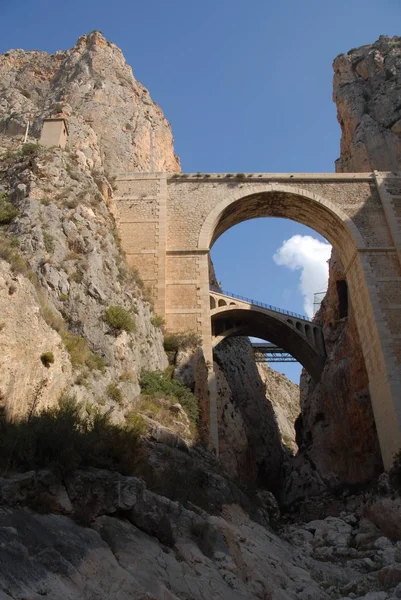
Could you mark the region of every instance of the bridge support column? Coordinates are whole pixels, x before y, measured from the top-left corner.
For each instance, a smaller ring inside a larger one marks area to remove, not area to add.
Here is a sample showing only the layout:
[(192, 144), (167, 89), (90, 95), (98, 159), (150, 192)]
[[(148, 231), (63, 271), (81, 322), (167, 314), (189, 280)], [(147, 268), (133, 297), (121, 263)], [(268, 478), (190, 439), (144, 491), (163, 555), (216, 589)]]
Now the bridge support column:
[[(346, 274), (362, 349), (369, 380), (369, 388), (384, 467), (388, 470), (392, 465), (394, 456), (401, 448), (401, 337), (398, 331), (399, 315), (395, 319), (392, 313), (397, 304), (389, 305), (389, 293), (394, 294), (394, 288), (388, 277), (380, 277), (380, 269), (382, 265), (388, 270), (389, 254), (382, 249), (366, 248), (357, 253), (346, 270)], [(396, 298), (401, 293), (396, 290), (393, 302), (401, 302), (401, 298)], [(389, 253), (394, 256), (394, 249), (388, 248)], [(397, 312), (401, 313), (401, 303)]]
[(212, 335), (210, 311), (210, 295), (209, 252), (206, 252), (198, 257), (199, 297), (200, 295), (201, 309), (200, 326), (201, 332), (203, 353), (208, 373), (209, 418), (209, 432), (210, 444), (218, 456), (219, 452), (218, 429), (217, 406), (217, 385), (213, 362), (213, 352)]

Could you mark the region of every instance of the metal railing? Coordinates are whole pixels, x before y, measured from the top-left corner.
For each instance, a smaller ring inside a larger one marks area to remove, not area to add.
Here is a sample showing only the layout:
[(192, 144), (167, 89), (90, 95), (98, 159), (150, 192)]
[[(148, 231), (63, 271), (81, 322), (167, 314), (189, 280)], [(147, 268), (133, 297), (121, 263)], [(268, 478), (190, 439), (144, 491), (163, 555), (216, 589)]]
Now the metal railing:
[(310, 322), (313, 320), (304, 315), (300, 314), (290, 311), (268, 304), (239, 295), (234, 293), (216, 289), (212, 286), (210, 291), (217, 293), (240, 300), (244, 301), (251, 304), (273, 311), (300, 319)]

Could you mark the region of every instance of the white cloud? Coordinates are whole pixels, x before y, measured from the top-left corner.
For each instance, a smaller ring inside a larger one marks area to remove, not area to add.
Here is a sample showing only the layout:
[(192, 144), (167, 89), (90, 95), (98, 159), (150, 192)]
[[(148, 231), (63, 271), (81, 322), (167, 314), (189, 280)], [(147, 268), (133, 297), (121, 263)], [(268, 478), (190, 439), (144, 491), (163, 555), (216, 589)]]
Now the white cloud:
[(313, 298), (314, 293), (322, 291), (327, 287), (328, 273), (328, 266), (327, 262), (331, 253), (331, 245), (320, 241), (310, 236), (295, 235), (283, 243), (274, 254), (273, 259), (276, 264), (280, 266), (285, 266), (294, 271), (301, 270), (299, 287), (304, 297), (304, 310), (309, 317), (313, 316)]

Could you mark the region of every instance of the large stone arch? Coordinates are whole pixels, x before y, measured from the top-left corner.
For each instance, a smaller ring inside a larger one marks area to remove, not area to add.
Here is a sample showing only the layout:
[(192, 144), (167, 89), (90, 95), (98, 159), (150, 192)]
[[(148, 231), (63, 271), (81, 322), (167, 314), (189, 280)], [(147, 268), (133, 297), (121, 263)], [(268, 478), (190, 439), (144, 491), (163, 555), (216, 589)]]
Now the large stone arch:
[[(384, 465), (389, 468), (396, 453), (401, 446), (401, 402), (400, 393), (397, 387), (397, 377), (392, 378), (389, 372), (389, 361), (385, 361), (385, 337), (380, 327), (383, 317), (369, 262), (365, 259), (363, 252), (366, 248), (364, 237), (353, 220), (340, 208), (321, 196), (298, 187), (272, 184), (263, 187), (247, 188), (245, 194), (237, 187), (210, 210), (203, 220), (198, 239), (198, 250), (209, 251), (217, 238), (230, 228), (248, 219), (268, 216), (289, 218), (312, 228), (326, 238), (337, 251), (342, 262), (347, 279), (350, 297), (354, 308), (357, 326), (368, 375), (372, 404)], [(204, 276), (202, 297), (206, 298), (203, 322), (203, 335), (206, 356), (212, 357), (213, 349), (210, 319), (210, 310), (208, 284)], [(212, 423), (216, 410), (213, 405), (213, 374), (211, 380), (211, 433), (215, 443), (218, 447), (217, 426)]]
[[(118, 227), (128, 263), (135, 265), (155, 301), (156, 311), (165, 318), (167, 328), (176, 332), (194, 331), (202, 336), (204, 354), (208, 365), (212, 365), (213, 356), (210, 313), (209, 278), (209, 251), (214, 241), (228, 228), (242, 221), (255, 217), (272, 216), (289, 218), (311, 227), (330, 241), (337, 250), (344, 268), (368, 376), (373, 409), (385, 466), (389, 467), (401, 444), (401, 229), (399, 221), (399, 206), (401, 195), (401, 178), (398, 173), (375, 173), (344, 174), (298, 173), (198, 174), (126, 173), (117, 176), (118, 192), (116, 198)], [(213, 399), (213, 372), (210, 367), (210, 438), (217, 450), (216, 404)]]
[[(303, 188), (274, 184), (270, 184), (263, 187), (258, 186), (246, 189), (246, 194), (237, 188), (230, 193), (212, 209), (203, 221), (200, 231), (198, 242), (198, 249), (210, 249), (218, 238), (227, 230), (243, 221), (258, 217), (277, 217), (288, 218), (308, 226), (315, 230), (328, 240), (337, 249), (344, 266), (353, 257), (356, 247), (361, 248), (365, 247), (364, 239), (356, 225), (341, 208), (319, 195)], [(264, 205), (263, 200), (268, 200)]]

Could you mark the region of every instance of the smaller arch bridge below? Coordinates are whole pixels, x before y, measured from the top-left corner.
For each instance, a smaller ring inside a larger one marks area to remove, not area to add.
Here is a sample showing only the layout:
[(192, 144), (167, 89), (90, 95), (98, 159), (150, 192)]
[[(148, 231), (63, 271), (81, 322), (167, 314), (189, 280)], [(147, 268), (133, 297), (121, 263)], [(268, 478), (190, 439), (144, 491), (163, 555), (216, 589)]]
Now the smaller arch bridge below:
[(282, 348), (268, 342), (258, 343), (252, 342), (252, 348), (254, 352), (255, 361), (258, 363), (266, 363), (297, 362), (296, 359)]
[(291, 355), (306, 368), (315, 381), (319, 381), (325, 363), (326, 357), (322, 328), (310, 320), (308, 317), (230, 293), (210, 290), (210, 309), (212, 324), (213, 345), (215, 346), (228, 336), (247, 336), (259, 338), (267, 341)]

